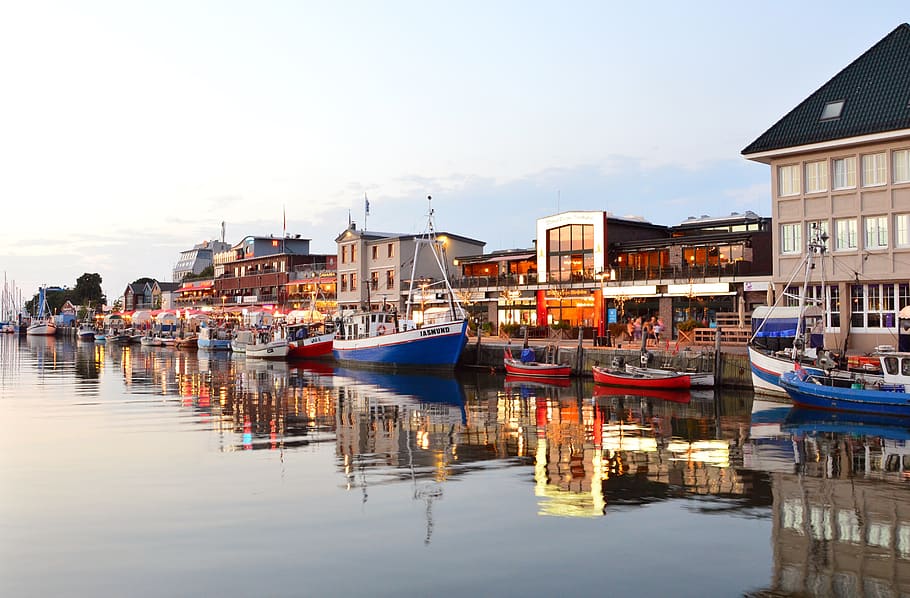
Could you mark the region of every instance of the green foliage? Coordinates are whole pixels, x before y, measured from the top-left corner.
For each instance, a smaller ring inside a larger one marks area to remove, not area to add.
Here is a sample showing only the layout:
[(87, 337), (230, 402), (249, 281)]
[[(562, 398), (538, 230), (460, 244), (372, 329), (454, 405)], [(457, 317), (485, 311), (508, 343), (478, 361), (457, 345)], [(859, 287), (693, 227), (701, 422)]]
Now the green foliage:
[(570, 330), (572, 327), (571, 323), (565, 320), (563, 320), (551, 325), (552, 330)]
[(678, 331), (687, 332), (691, 331), (696, 328), (700, 327), (701, 323), (694, 319), (689, 319), (678, 323), (676, 327)]
[(184, 277), (183, 281), (205, 280), (214, 278), (214, 266), (210, 265), (203, 269), (200, 273), (196, 274), (189, 274)]
[(159, 281), (155, 280), (157, 279), (146, 277), (142, 277), (132, 282), (131, 285), (140, 285), (146, 283), (153, 284)]
[(501, 323), (499, 326), (500, 333), (504, 333), (512, 337), (519, 329), (520, 325), (516, 323)]
[(85, 305), (96, 306), (106, 303), (106, 298), (101, 288), (102, 278), (98, 273), (85, 273), (77, 279), (75, 288), (72, 291), (72, 298), (69, 300), (76, 305)]

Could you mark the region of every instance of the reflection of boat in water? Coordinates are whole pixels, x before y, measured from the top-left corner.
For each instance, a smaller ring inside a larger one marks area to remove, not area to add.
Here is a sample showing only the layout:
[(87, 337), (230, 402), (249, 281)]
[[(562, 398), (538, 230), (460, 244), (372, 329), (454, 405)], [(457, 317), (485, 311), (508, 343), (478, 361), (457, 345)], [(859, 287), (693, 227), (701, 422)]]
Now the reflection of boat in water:
[(465, 395), (462, 386), (454, 376), (410, 373), (395, 373), (372, 370), (349, 368), (335, 368), (335, 375), (349, 379), (356, 383), (374, 386), (396, 397), (408, 398), (425, 403), (442, 403), (461, 406), (462, 415), (464, 412)]
[(505, 376), (505, 381), (507, 385), (516, 386), (525, 386), (539, 388), (555, 387), (558, 388), (567, 388), (572, 384), (572, 380), (568, 378), (552, 378), (548, 377), (515, 375), (510, 374)]
[(653, 398), (681, 403), (687, 403), (691, 401), (692, 395), (691, 391), (687, 390), (660, 389), (642, 388), (632, 388), (609, 386), (595, 384), (593, 388), (593, 395), (595, 398), (600, 397), (612, 398), (616, 397), (645, 398)]
[(874, 436), (894, 440), (910, 440), (910, 420), (880, 415), (849, 412), (838, 412), (792, 407), (787, 415), (781, 427), (782, 431), (792, 434), (800, 434), (833, 433), (857, 436)]

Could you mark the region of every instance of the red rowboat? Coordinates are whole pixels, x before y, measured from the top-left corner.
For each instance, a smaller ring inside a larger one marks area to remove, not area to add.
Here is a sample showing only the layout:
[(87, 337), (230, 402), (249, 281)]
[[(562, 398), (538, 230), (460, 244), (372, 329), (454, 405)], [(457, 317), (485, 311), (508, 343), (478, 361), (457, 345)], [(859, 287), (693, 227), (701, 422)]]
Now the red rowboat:
[(656, 374), (629, 373), (622, 371), (613, 370), (593, 365), (593, 374), (595, 383), (613, 386), (632, 388), (665, 389), (688, 390), (691, 386), (691, 381), (688, 375), (681, 373), (669, 372), (665, 374)]
[(561, 378), (568, 378), (571, 374), (572, 366), (563, 364), (547, 364), (534, 361), (528, 362), (523, 362), (518, 359), (507, 357), (504, 360), (504, 366), (507, 374), (528, 377)]

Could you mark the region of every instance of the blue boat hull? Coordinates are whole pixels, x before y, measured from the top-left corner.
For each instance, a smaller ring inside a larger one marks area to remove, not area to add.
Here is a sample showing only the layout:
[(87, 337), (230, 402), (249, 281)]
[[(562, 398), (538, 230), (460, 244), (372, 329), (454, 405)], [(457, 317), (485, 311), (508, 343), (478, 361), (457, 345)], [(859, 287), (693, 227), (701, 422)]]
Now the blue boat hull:
[(787, 372), (781, 376), (780, 383), (796, 405), (818, 409), (876, 414), (903, 417), (910, 417), (910, 394), (904, 392), (849, 388), (817, 384), (806, 378), (812, 376), (811, 370), (807, 376), (804, 369), (802, 375), (798, 372)]
[(466, 334), (467, 322), (463, 320), (452, 333), (419, 337), (415, 337), (415, 331), (392, 334), (381, 337), (381, 341), (366, 346), (346, 348), (343, 343), (336, 340), (333, 350), (333, 354), (336, 360), (342, 363), (355, 363), (389, 367), (408, 366), (434, 368), (453, 368), (458, 361), (467, 340)]

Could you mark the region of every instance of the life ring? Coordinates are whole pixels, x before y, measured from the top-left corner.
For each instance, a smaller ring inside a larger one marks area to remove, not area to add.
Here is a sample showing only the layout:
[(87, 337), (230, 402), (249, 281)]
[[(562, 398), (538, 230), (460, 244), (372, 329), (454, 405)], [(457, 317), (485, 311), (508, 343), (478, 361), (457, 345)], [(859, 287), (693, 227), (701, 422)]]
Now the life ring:
[(378, 335), (384, 335), (386, 331), (386, 328), (384, 324), (380, 324), (377, 328), (377, 331)]

